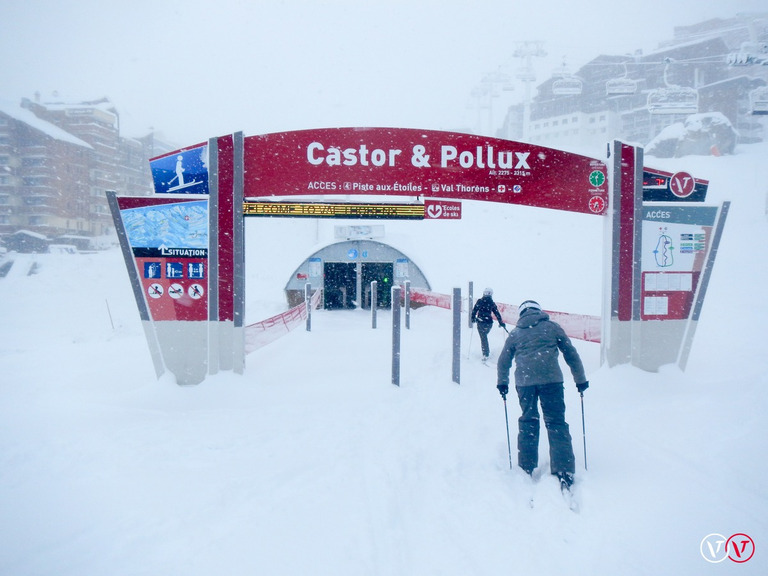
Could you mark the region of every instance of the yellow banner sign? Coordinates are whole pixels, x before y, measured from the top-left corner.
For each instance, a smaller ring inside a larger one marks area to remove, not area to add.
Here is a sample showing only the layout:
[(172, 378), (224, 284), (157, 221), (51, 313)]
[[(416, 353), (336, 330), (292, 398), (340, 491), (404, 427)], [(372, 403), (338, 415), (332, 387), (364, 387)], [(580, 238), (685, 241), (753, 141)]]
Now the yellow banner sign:
[(274, 217), (350, 218), (365, 219), (424, 219), (424, 204), (361, 203), (302, 203), (280, 202), (256, 202), (246, 201), (243, 205), (243, 216)]

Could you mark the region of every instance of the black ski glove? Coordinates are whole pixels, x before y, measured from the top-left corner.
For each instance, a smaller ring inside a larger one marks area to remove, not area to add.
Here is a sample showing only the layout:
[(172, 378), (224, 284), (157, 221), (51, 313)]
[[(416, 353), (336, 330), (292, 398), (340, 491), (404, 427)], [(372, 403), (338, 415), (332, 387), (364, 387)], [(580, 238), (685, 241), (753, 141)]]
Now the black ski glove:
[(589, 383), (590, 382), (586, 381), (585, 382), (580, 384), (576, 384), (577, 389), (580, 394), (583, 394), (585, 390), (589, 387)]
[(502, 397), (505, 398), (508, 393), (508, 385), (506, 384), (499, 384), (498, 383), (497, 388)]

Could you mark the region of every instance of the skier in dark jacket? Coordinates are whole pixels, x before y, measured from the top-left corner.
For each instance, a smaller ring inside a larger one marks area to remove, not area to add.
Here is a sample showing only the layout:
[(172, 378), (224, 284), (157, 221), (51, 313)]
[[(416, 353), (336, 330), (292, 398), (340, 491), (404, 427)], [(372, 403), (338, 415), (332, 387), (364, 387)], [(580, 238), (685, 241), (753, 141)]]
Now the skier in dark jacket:
[(497, 306), (492, 297), (494, 291), (490, 288), (485, 288), (482, 298), (478, 299), (473, 308), (471, 318), (471, 322), (476, 323), (480, 339), (483, 359), (483, 363), (488, 359), (490, 351), (487, 336), (493, 326), (493, 316), (495, 315), (499, 323), (499, 327), (504, 328), (505, 326)]
[(538, 465), (538, 451), (540, 424), (538, 406), (540, 402), (549, 442), (551, 473), (559, 478), (563, 490), (569, 489), (573, 481), (575, 468), (573, 447), (568, 425), (565, 420), (564, 379), (558, 362), (559, 350), (569, 367), (579, 392), (583, 393), (589, 386), (579, 354), (560, 325), (550, 320), (536, 301), (528, 300), (519, 305), (519, 318), (515, 327), (508, 336), (497, 364), (497, 387), (503, 398), (508, 394), (509, 374), (513, 358), (515, 362), (515, 384), (522, 413), (519, 419), (518, 448), (518, 464), (529, 476)]

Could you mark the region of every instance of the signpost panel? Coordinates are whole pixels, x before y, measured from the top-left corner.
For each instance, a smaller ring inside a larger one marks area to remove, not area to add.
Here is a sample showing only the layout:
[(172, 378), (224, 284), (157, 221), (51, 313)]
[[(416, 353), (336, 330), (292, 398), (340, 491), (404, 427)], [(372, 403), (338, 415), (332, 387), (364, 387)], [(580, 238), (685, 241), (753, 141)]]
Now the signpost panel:
[(426, 130), (379, 128), (333, 128), (278, 133), (245, 137), (245, 197), (272, 197), (318, 195), (391, 195), (502, 202), (593, 214), (603, 214), (607, 208), (608, 190), (606, 165), (600, 160), (530, 144), (466, 134)]
[(606, 292), (603, 299), (602, 356), (610, 365), (631, 362), (632, 319), (638, 317), (639, 309), (635, 300), (637, 271), (639, 266), (639, 239), (641, 232), (639, 225), (642, 199), (639, 187), (642, 183), (642, 150), (616, 141), (612, 151), (612, 171), (610, 209), (605, 224), (606, 229), (604, 235), (607, 240), (604, 244), (605, 255), (604, 288)]
[(661, 365), (676, 363), (684, 369), (695, 331), (728, 208), (728, 204), (709, 206), (699, 203), (705, 197), (708, 183), (685, 172), (668, 173), (643, 167), (642, 149), (616, 141), (613, 146), (613, 172), (611, 206), (606, 223), (607, 229), (608, 270), (606, 276), (606, 289), (610, 297), (604, 299), (603, 326), (601, 343), (603, 359), (611, 365), (630, 363), (647, 371), (657, 371)]
[(209, 193), (209, 174), (208, 170), (209, 156), (208, 143), (188, 147), (153, 158), (150, 162), (150, 170), (152, 174), (154, 191), (157, 194), (200, 194), (205, 195)]
[(647, 370), (654, 371), (664, 364), (676, 363), (684, 369), (690, 343), (698, 321), (698, 313), (694, 313), (695, 302), (703, 302), (706, 289), (705, 278), (711, 270), (720, 235), (715, 233), (716, 227), (722, 228), (727, 209), (723, 207), (686, 204), (654, 204), (643, 205), (641, 264), (641, 319), (633, 347), (633, 364)]
[(208, 253), (209, 245), (208, 222), (208, 199), (185, 199), (161, 197), (120, 198), (110, 191), (108, 199), (145, 332), (158, 376), (168, 369), (175, 374), (180, 384), (195, 384), (203, 380), (206, 374), (208, 299)]

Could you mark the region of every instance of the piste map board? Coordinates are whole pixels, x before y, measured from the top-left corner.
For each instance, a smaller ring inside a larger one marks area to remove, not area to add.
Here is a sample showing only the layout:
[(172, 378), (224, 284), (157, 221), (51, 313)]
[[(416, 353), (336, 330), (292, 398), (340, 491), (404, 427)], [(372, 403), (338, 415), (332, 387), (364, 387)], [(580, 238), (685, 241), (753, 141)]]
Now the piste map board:
[(165, 197), (119, 197), (117, 202), (145, 301), (152, 320), (159, 321), (177, 320), (190, 321), (205, 321), (208, 317), (208, 198), (177, 199)]
[(460, 133), (396, 128), (327, 128), (250, 136), (244, 139), (244, 196), (258, 198), (323, 195), (393, 195), (502, 202), (600, 215), (606, 211), (608, 203), (607, 169), (604, 163), (596, 159), (530, 144)]
[(713, 229), (717, 221), (718, 211), (717, 206), (693, 206), (689, 204), (657, 204), (651, 207), (643, 207), (641, 264), (642, 280), (642, 296), (641, 309), (642, 319), (685, 319), (690, 317), (693, 302), (713, 239)]

